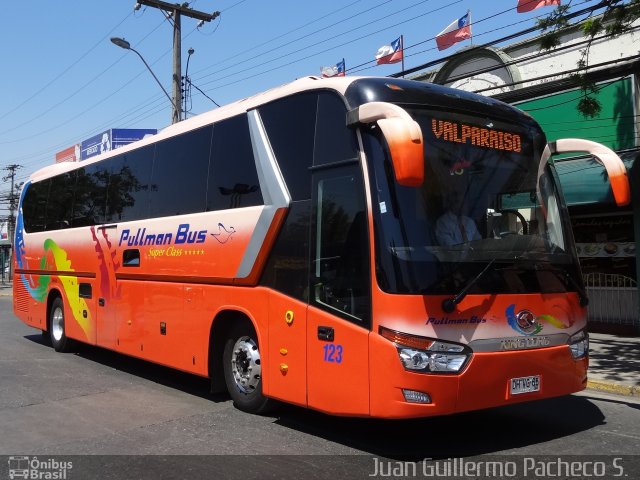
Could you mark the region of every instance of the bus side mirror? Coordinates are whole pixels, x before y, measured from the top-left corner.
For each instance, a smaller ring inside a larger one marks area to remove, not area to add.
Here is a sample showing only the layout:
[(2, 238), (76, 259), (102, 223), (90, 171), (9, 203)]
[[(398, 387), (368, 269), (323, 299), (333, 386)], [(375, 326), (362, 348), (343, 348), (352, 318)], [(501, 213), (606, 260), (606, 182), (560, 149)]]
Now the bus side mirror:
[(551, 156), (558, 153), (585, 152), (593, 156), (596, 161), (603, 165), (607, 173), (615, 201), (617, 206), (625, 206), (630, 204), (631, 200), (631, 193), (629, 179), (625, 165), (616, 153), (607, 147), (599, 143), (582, 139), (577, 139), (567, 138), (548, 143), (543, 153), (541, 165), (541, 170)]
[(418, 187), (424, 182), (424, 146), (422, 132), (417, 122), (403, 109), (396, 105), (384, 102), (371, 102), (362, 105), (356, 109), (348, 112), (347, 117), (347, 125), (366, 124), (376, 122), (382, 132), (389, 147), (393, 167), (396, 180), (402, 186)]

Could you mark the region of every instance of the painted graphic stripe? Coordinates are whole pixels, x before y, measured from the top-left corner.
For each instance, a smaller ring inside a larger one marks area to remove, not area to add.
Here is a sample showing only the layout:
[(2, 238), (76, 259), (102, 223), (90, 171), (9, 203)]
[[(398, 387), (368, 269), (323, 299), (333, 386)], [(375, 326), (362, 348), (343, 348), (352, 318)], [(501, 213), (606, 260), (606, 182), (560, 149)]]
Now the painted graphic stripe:
[(61, 276), (65, 276), (83, 278), (96, 278), (96, 274), (91, 272), (64, 271), (58, 270), (50, 270), (28, 269), (23, 269), (17, 268), (15, 271), (16, 274), (33, 275), (42, 275)]
[(276, 216), (279, 208), (288, 208), (291, 198), (276, 160), (261, 119), (257, 111), (253, 110), (248, 113), (249, 126), (253, 151), (257, 169), (258, 177), (265, 205), (261, 213), (236, 274), (236, 278), (242, 279), (249, 276), (255, 265), (258, 256)]

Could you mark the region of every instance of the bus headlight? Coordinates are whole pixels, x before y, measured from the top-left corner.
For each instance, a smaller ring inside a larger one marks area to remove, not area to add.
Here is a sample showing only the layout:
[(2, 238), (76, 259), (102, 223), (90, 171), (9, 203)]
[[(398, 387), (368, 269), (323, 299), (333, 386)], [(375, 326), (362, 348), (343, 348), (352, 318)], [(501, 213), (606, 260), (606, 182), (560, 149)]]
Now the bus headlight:
[(587, 332), (584, 330), (582, 330), (570, 337), (569, 342), (570, 347), (573, 358), (577, 360), (583, 358), (587, 356), (589, 351), (589, 340)]
[(461, 371), (471, 356), (471, 350), (463, 345), (397, 332), (380, 326), (380, 335), (394, 343), (401, 361), (406, 370), (421, 373), (455, 373)]

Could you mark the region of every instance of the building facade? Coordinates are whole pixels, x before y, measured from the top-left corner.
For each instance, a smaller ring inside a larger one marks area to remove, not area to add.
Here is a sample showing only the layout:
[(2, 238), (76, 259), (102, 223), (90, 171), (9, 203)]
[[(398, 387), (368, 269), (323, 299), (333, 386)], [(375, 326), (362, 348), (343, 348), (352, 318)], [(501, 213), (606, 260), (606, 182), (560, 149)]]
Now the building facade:
[[(525, 110), (541, 124), (549, 140), (576, 137), (597, 141), (619, 152), (625, 163), (631, 180), (632, 202), (628, 207), (617, 208), (613, 201), (604, 169), (591, 157), (559, 159), (556, 164), (569, 209), (585, 282), (590, 297), (589, 320), (592, 328), (613, 331), (640, 333), (640, 311), (638, 281), (640, 263), (636, 253), (640, 230), (640, 204), (640, 164), (638, 111), (640, 99), (638, 88), (640, 21), (628, 32), (615, 38), (603, 35), (594, 39), (586, 56), (587, 41), (578, 25), (565, 30), (558, 47), (551, 51), (541, 51), (539, 36), (506, 45), (470, 46), (464, 48), (433, 69), (416, 73), (411, 78), (445, 85), (494, 97)], [(576, 108), (583, 96), (574, 75), (581, 59), (588, 59), (587, 78), (597, 86), (592, 94), (598, 101), (602, 109), (593, 118), (585, 118)]]

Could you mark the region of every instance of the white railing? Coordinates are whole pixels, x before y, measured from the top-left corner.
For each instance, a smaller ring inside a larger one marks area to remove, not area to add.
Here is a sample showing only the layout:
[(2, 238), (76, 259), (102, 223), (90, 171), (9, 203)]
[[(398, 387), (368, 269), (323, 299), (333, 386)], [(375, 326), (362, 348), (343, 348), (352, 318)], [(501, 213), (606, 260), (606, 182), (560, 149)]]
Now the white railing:
[(623, 275), (599, 273), (584, 274), (585, 287), (589, 298), (588, 315), (588, 321), (600, 323), (606, 323), (628, 325), (640, 325), (637, 283), (635, 279)]

